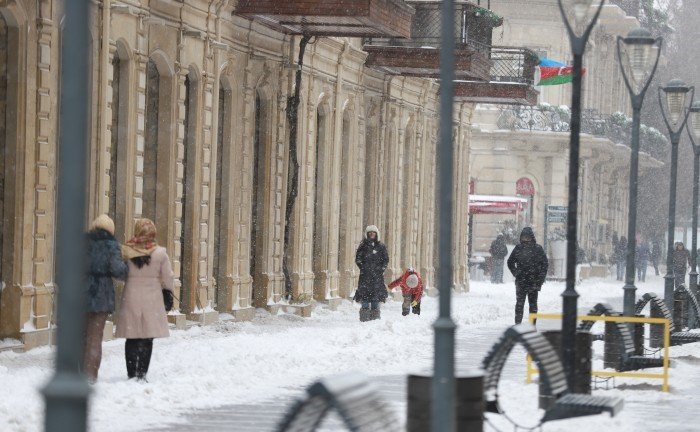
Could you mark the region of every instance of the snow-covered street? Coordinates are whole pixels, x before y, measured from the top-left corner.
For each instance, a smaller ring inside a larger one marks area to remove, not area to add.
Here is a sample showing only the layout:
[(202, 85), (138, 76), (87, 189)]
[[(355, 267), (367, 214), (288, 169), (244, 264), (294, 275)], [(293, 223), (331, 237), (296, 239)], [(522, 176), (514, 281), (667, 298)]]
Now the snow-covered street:
[[(170, 338), (156, 341), (147, 384), (127, 381), (123, 355), (123, 339), (106, 343), (99, 383), (95, 385), (90, 407), (91, 431), (132, 431), (159, 428), (166, 430), (190, 423), (218, 407), (252, 407), (278, 400), (287, 400), (319, 377), (353, 369), (378, 378), (379, 386), (395, 381), (388, 379), (431, 367), (433, 335), (431, 325), (437, 313), (436, 298), (426, 298), (422, 315), (400, 316), (400, 303), (389, 300), (382, 311), (382, 320), (360, 324), (356, 305), (345, 301), (337, 312), (318, 306), (310, 319), (283, 314), (274, 317), (260, 310), (254, 322), (236, 323), (223, 321), (212, 326), (172, 332)], [(700, 343), (672, 348), (671, 394), (660, 393), (659, 381), (617, 380), (617, 389), (597, 393), (623, 396), (626, 405), (621, 415), (612, 419), (602, 416), (550, 423), (545, 426), (545, 431), (592, 430), (596, 428), (616, 431), (695, 430), (694, 406), (700, 399)], [(494, 285), (484, 282), (473, 282), (471, 293), (454, 296), (453, 315), (457, 325), (457, 369), (478, 365), (498, 334), (512, 322), (515, 294), (512, 284)], [(39, 431), (43, 420), (43, 401), (39, 391), (52, 372), (52, 350), (41, 348), (24, 354), (0, 353), (0, 380), (10, 396), (0, 399), (0, 431)], [(537, 384), (524, 386), (525, 366), (523, 350), (515, 350), (507, 365), (501, 389), (504, 407), (517, 417), (529, 411), (529, 421), (536, 423)], [(621, 284), (614, 281), (590, 280), (579, 285), (581, 310), (585, 310), (600, 301), (607, 301), (619, 308), (622, 296)], [(548, 283), (543, 288), (540, 304), (541, 312), (559, 312), (562, 283)], [(639, 294), (650, 291), (662, 292), (662, 278), (653, 276), (640, 286)], [(397, 418), (404, 422), (405, 400), (394, 400)], [(499, 419), (493, 420), (500, 429), (511, 431), (513, 427)], [(193, 425), (191, 430), (211, 430)]]

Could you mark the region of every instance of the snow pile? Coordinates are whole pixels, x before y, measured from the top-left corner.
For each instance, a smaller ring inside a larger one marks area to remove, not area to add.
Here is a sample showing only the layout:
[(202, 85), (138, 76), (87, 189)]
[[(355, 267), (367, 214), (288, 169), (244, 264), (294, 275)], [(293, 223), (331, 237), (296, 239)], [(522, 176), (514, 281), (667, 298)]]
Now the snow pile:
[[(431, 326), (437, 314), (437, 301), (433, 298), (425, 298), (420, 316), (401, 317), (399, 302), (388, 301), (382, 312), (382, 320), (365, 323), (358, 322), (358, 306), (345, 301), (337, 312), (318, 305), (310, 319), (282, 313), (276, 316), (259, 310), (254, 321), (247, 323), (221, 322), (209, 327), (195, 327), (185, 331), (173, 331), (170, 338), (155, 341), (148, 383), (127, 382), (123, 354), (123, 339), (104, 343), (104, 355), (99, 382), (95, 387), (91, 403), (90, 423), (92, 431), (133, 431), (180, 421), (188, 410), (214, 407), (231, 404), (261, 402), (283, 394), (294, 394), (317, 378), (349, 370), (359, 370), (372, 376), (400, 375), (428, 368), (432, 365), (433, 330)], [(22, 354), (8, 352), (0, 353), (0, 383), (13, 391), (0, 400), (0, 431), (38, 431), (43, 421), (43, 402), (39, 391), (52, 374), (52, 350), (41, 348)], [(496, 285), (474, 282), (470, 293), (454, 296), (453, 315), (458, 326), (457, 341), (459, 354), (469, 356), (469, 344), (480, 345), (470, 361), (476, 364), (483, 358), (483, 348), (496, 340), (477, 340), (475, 335), (486, 330), (496, 334), (512, 323), (515, 294), (512, 284)], [(659, 403), (675, 402), (693, 391), (693, 380), (681, 376), (700, 377), (692, 362), (676, 361), (671, 374), (672, 395), (667, 395), (654, 391), (644, 391), (645, 381), (631, 379), (627, 390), (616, 390), (605, 393), (623, 395), (627, 403), (635, 400), (650, 404), (652, 410)], [(514, 397), (504, 401), (505, 407), (537, 407), (537, 385), (524, 386), (524, 354), (517, 350), (509, 360), (509, 367), (516, 368), (503, 383), (502, 392)], [(579, 287), (582, 311), (601, 301), (607, 301), (619, 308), (622, 295), (621, 283), (588, 280)], [(624, 412), (620, 418), (612, 420), (604, 416), (553, 423), (547, 430), (573, 430), (573, 426), (595, 425), (606, 430), (624, 430), (635, 412)], [(542, 289), (540, 307), (541, 312), (558, 312), (561, 308), (562, 283), (549, 283)], [(700, 344), (672, 348), (673, 358), (700, 359)], [(650, 277), (646, 285), (661, 291), (661, 278)], [(651, 290), (641, 287), (640, 294)]]

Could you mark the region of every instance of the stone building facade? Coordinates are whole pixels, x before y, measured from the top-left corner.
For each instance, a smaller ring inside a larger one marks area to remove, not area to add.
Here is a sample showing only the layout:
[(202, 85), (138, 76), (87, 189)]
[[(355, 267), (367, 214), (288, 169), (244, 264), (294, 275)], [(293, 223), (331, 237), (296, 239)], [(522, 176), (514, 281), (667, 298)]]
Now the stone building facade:
[[(631, 107), (616, 56), (616, 38), (639, 26), (637, 19), (629, 15), (615, 3), (604, 6), (599, 23), (594, 30), (584, 59), (583, 126), (579, 187), (579, 243), (592, 261), (602, 261), (610, 255), (612, 233), (626, 236), (628, 208), (628, 182), (630, 157), (629, 142), (596, 129), (597, 124), (615, 113), (631, 116)], [(568, 201), (568, 178), (569, 134), (565, 119), (566, 108), (570, 103), (571, 85), (540, 86), (540, 106), (521, 110), (505, 107), (481, 105), (475, 109), (471, 147), (470, 170), (476, 195), (516, 196), (518, 180), (527, 179), (534, 185), (535, 196), (520, 196), (529, 200), (529, 215), (519, 223), (532, 225), (540, 242), (544, 240), (544, 205), (566, 206)], [(555, 0), (538, 0), (529, 3), (525, 10), (517, 0), (502, 0), (493, 4), (494, 11), (504, 17), (503, 34), (494, 35), (500, 45), (522, 44), (536, 51), (541, 56), (567, 63), (571, 58), (568, 37)], [(494, 215), (474, 215), (472, 230), (472, 248), (475, 253), (486, 253), (495, 237), (514, 216)], [(662, 164), (648, 154), (640, 154), (640, 171)], [(547, 231), (566, 228), (563, 224), (550, 224)]]
[[(172, 320), (211, 319), (218, 310), (240, 319), (252, 319), (255, 307), (286, 308), (282, 262), (288, 175), (287, 97), (292, 93), (298, 39), (235, 15), (236, 1), (104, 0), (93, 3), (91, 34), (91, 111), (89, 152), (88, 219), (106, 211), (115, 219), (118, 240), (130, 239), (135, 218), (148, 217), (157, 222), (159, 243), (167, 248), (177, 277), (179, 312)], [(334, 303), (351, 295), (359, 277), (353, 255), (368, 223), (378, 225), (392, 257), (386, 279), (397, 277), (407, 265), (420, 269), (428, 286), (433, 286), (436, 265), (436, 163), (438, 86), (434, 80), (389, 76), (366, 67), (360, 39), (316, 38), (307, 50), (303, 71), (299, 131), (300, 189), (293, 218), (291, 267), (294, 297)], [(59, 1), (0, 0), (0, 214), (2, 225), (0, 240), (0, 338), (19, 338), (27, 348), (49, 342), (56, 287), (54, 282), (59, 84), (62, 10)], [(455, 290), (468, 290), (467, 253), (468, 170), (473, 104), (455, 106)]]

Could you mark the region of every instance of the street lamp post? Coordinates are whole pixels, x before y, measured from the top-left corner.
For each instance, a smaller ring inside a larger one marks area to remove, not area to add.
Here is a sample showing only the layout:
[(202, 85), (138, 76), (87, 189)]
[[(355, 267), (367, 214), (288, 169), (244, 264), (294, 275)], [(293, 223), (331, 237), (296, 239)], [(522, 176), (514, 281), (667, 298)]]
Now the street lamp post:
[[(687, 94), (691, 93), (691, 102), (694, 97), (694, 87), (689, 86), (679, 79), (672, 79), (666, 86), (659, 88), (658, 96), (663, 119), (669, 132), (672, 150), (671, 157), (671, 165), (669, 199), (668, 229), (667, 236), (667, 268), (665, 279), (664, 299), (669, 309), (673, 310), (674, 281), (675, 277), (673, 267), (674, 235), (675, 229), (676, 195), (678, 152), (678, 147), (683, 129), (688, 119), (690, 111), (685, 109)], [(665, 93), (667, 107), (664, 107), (661, 92)]]
[(442, 19), (440, 63), (441, 67), (440, 82), (440, 114), (440, 139), (438, 145), (438, 161), (440, 168), (438, 178), (440, 197), (438, 203), (438, 258), (440, 263), (437, 279), (439, 291), (439, 317), (433, 324), (435, 340), (434, 351), (434, 373), (432, 385), (431, 431), (451, 432), (455, 430), (456, 421), (454, 401), (455, 395), (454, 358), (455, 332), (456, 326), (451, 317), (451, 299), (453, 282), (452, 235), (454, 164), (453, 166), (453, 139), (454, 59), (455, 42), (454, 37), (454, 0), (443, 0), (442, 5)]
[[(694, 153), (693, 188), (692, 232), (691, 270), (689, 280), (689, 289), (692, 295), (697, 298), (698, 292), (697, 250), (698, 213), (700, 181), (699, 177), (700, 173), (700, 100), (691, 105), (689, 118), (687, 124), (687, 129)], [(697, 327), (700, 317), (696, 317), (694, 309), (689, 308), (689, 325), (693, 328)]]
[(64, 2), (65, 23), (62, 33), (62, 61), (58, 161), (58, 216), (56, 266), (57, 272), (59, 325), (57, 329), (57, 345), (55, 365), (55, 373), (43, 390), (46, 405), (45, 432), (73, 431), (78, 432), (87, 430), (87, 408), (90, 389), (85, 377), (79, 372), (83, 351), (83, 338), (86, 301), (83, 289), (85, 269), (84, 243), (80, 240), (84, 234), (85, 224), (88, 112), (89, 52), (88, 48), (89, 38), (89, 2), (82, 0), (69, 0)]
[(581, 118), (581, 97), (582, 87), (583, 57), (589, 36), (601, 13), (605, 0), (600, 0), (597, 8), (591, 18), (590, 11), (594, 0), (558, 0), (560, 11), (569, 36), (573, 57), (573, 70), (570, 136), (567, 231), (567, 253), (566, 290), (562, 293), (563, 303), (562, 328), (562, 358), (567, 378), (570, 388), (574, 388), (574, 375), (576, 359), (576, 348), (575, 344), (577, 320), (577, 301), (579, 296), (575, 289), (576, 275), (577, 227), (579, 173), (579, 157)]
[[(658, 65), (661, 49), (662, 38), (654, 39), (649, 31), (641, 28), (630, 31), (626, 38), (618, 36), (617, 43), (617, 53), (625, 83), (630, 95), (633, 112), (629, 182), (628, 234), (625, 287), (624, 285), (623, 311), (625, 316), (633, 316), (635, 312), (636, 293), (635, 280), (635, 258), (637, 209), (638, 187), (639, 141), (641, 111), (645, 95)], [(656, 52), (655, 59), (652, 53), (654, 47)]]

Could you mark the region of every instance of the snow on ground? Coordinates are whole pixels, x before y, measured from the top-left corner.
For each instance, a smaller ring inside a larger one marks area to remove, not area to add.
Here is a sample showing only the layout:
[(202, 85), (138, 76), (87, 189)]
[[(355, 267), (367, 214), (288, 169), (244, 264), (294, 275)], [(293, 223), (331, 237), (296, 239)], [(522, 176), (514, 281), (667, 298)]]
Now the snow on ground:
[[(425, 298), (422, 316), (401, 317), (399, 302), (388, 301), (382, 312), (382, 321), (359, 323), (357, 305), (345, 301), (336, 312), (319, 305), (309, 319), (286, 314), (274, 316), (259, 310), (254, 321), (245, 323), (223, 322), (207, 327), (195, 327), (185, 331), (172, 331), (170, 338), (156, 340), (147, 384), (127, 381), (123, 353), (123, 339), (105, 343), (102, 368), (90, 402), (90, 424), (93, 431), (134, 431), (177, 421), (189, 410), (239, 403), (261, 402), (283, 394), (294, 394), (318, 377), (356, 369), (370, 375), (399, 375), (431, 367), (433, 332), (431, 326), (437, 314), (437, 298)], [(53, 351), (48, 348), (39, 348), (23, 354), (4, 352), (0, 354), (0, 381), (7, 393), (0, 400), (0, 431), (39, 431), (43, 420), (43, 400), (39, 391), (51, 376)], [(493, 285), (486, 282), (472, 282), (472, 292), (453, 296), (453, 316), (458, 326), (457, 343), (468, 353), (470, 343), (490, 344), (494, 341), (470, 341), (470, 330), (504, 329), (512, 323), (515, 296), (513, 284)], [(700, 380), (697, 364), (678, 363), (671, 372), (672, 394), (648, 390), (658, 382), (630, 380), (625, 391), (618, 389), (604, 393), (624, 396), (627, 400), (648, 401), (652, 410), (659, 401), (674, 401), (693, 389)], [(503, 404), (516, 410), (536, 406), (537, 385), (524, 386), (524, 356), (518, 351), (511, 356), (507, 368), (517, 368), (519, 378), (505, 381), (500, 391), (513, 396)], [(578, 287), (581, 307), (585, 309), (600, 301), (607, 301), (619, 308), (622, 295), (621, 282), (594, 280), (584, 282)], [(595, 425), (608, 430), (626, 430), (623, 420), (598, 416), (594, 418), (553, 423), (547, 430), (571, 430), (572, 425)], [(540, 312), (556, 312), (560, 310), (564, 283), (547, 283), (541, 292)], [(672, 356), (700, 360), (700, 346), (673, 347)], [(639, 294), (652, 290), (662, 292), (662, 278), (650, 277), (647, 283), (641, 285)]]

